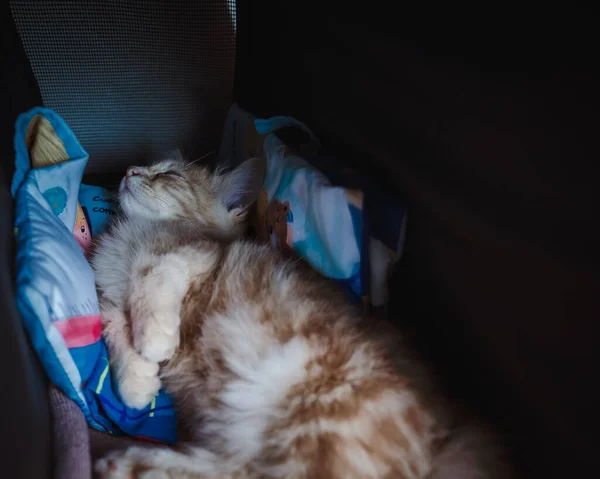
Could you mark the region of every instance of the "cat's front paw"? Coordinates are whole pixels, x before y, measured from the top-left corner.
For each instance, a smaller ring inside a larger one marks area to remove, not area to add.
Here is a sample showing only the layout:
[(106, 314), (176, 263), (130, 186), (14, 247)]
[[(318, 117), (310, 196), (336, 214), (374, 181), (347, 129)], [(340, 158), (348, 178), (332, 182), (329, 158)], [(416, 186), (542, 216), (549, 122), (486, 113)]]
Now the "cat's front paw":
[(124, 451), (115, 451), (102, 458), (95, 462), (94, 469), (98, 477), (104, 479), (170, 479), (169, 474), (165, 471), (145, 466), (138, 456), (142, 456), (152, 452), (139, 448), (131, 448)]
[(111, 453), (95, 462), (94, 466), (94, 470), (97, 476), (102, 479), (130, 479), (134, 477), (132, 473), (132, 464), (126, 460), (124, 451), (117, 451)]
[(137, 409), (142, 409), (146, 407), (159, 392), (161, 385), (158, 375), (159, 371), (159, 365), (148, 360), (136, 354), (132, 354), (125, 364), (121, 365), (117, 372), (117, 377), (119, 392), (124, 403), (128, 406)]
[(171, 359), (179, 345), (180, 338), (178, 325), (179, 321), (173, 319), (172, 313), (153, 312), (143, 321), (133, 321), (133, 343), (135, 348), (144, 358), (155, 363), (159, 363)]

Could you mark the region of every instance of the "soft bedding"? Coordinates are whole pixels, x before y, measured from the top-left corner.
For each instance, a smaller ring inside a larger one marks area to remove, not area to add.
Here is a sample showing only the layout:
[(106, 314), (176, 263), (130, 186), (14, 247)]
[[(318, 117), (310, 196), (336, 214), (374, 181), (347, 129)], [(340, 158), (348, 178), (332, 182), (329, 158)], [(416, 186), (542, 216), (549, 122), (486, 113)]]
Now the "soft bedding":
[(93, 236), (99, 233), (115, 209), (114, 199), (106, 189), (80, 184), (88, 155), (63, 119), (50, 109), (36, 108), (18, 117), (15, 137), (16, 171), (12, 184), (12, 193), (15, 199), (16, 213), (15, 225), (17, 242), (17, 304), (34, 347), (51, 381), (81, 408), (87, 421), (93, 428), (117, 435), (125, 434), (169, 443), (176, 441), (176, 420), (171, 398), (162, 392), (142, 411), (127, 408), (120, 399), (112, 378), (107, 350), (101, 336), (101, 320), (93, 273), (85, 255)]

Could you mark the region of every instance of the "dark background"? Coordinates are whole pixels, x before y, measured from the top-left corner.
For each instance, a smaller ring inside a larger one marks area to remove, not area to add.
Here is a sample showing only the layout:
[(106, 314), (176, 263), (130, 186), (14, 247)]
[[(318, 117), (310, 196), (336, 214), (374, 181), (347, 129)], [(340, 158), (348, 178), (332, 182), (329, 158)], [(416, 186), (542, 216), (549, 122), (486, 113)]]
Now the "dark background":
[(599, 309), (598, 198), (598, 116), (600, 112), (594, 46), (598, 39), (594, 16), (584, 10), (552, 11), (545, 7), (531, 12), (507, 6), (490, 11), (414, 10), (398, 4), (393, 9), (374, 3), (357, 8), (332, 2), (304, 2), (296, 7), (277, 2), (239, 2), (238, 60), (234, 97), (243, 107), (260, 115), (292, 114), (316, 129), (328, 151), (394, 190), (411, 205), (406, 252), (391, 289), (393, 318), (414, 332), (421, 352), (432, 361), (454, 399), (473, 407), (505, 433), (527, 477), (577, 477), (595, 469), (598, 432), (597, 354)]

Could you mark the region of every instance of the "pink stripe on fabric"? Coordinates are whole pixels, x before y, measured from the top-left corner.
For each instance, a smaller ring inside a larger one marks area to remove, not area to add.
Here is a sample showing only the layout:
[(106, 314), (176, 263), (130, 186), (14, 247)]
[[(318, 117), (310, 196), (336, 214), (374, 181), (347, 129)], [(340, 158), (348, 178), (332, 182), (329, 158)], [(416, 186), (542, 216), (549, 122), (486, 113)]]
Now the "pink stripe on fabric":
[(101, 315), (90, 315), (88, 316), (78, 316), (55, 322), (53, 324), (59, 331), (64, 339), (68, 348), (84, 347), (97, 342), (101, 336)]

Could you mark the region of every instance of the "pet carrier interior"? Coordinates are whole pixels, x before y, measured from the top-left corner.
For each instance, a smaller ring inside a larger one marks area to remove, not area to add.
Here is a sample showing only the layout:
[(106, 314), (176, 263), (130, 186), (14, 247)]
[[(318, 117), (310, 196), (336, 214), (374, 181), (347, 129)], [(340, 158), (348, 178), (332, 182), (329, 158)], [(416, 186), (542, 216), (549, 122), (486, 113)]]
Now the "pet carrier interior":
[(584, 13), (572, 25), (566, 15), (549, 19), (517, 13), (408, 11), (399, 5), (352, 5), (325, 1), (294, 4), (269, 0), (141, 1), (67, 2), (14, 0), (2, 6), (1, 216), (0, 221), (0, 354), (2, 359), (3, 469), (14, 472), (10, 477), (50, 477), (70, 470), (70, 478), (82, 458), (115, 447), (113, 440), (84, 426), (85, 435), (68, 437), (75, 421), (66, 402), (51, 411), (49, 383), (32, 348), (15, 303), (14, 207), (9, 185), (15, 170), (14, 133), (17, 116), (38, 105), (53, 109), (66, 120), (90, 155), (83, 181), (111, 187), (129, 165), (148, 162), (168, 148), (178, 148), (191, 159), (219, 150), (226, 117), (233, 102), (259, 118), (290, 114), (310, 127), (320, 140), (321, 151), (408, 204), (409, 219), (403, 255), (390, 281), (388, 315), (414, 339), (421, 354), (432, 364), (448, 396), (494, 425), (503, 435), (525, 477), (580, 477), (596, 460), (598, 395), (593, 383), (596, 376), (599, 269), (596, 192), (598, 84), (593, 72), (593, 35)]

